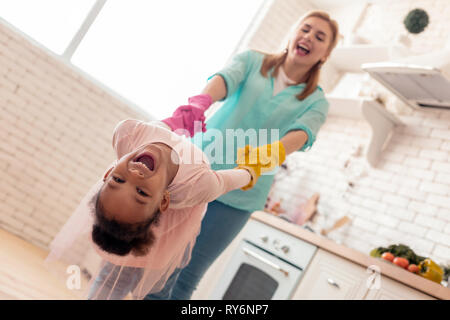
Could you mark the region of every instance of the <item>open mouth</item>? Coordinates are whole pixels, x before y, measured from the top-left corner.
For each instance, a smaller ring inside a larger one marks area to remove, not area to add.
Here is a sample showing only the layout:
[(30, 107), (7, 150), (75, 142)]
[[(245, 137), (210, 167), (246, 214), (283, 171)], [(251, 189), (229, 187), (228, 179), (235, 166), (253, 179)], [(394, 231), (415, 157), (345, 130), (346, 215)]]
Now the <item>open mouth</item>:
[(154, 161), (153, 157), (147, 154), (142, 154), (144, 155), (139, 155), (134, 161), (134, 162), (138, 162), (144, 164), (149, 170), (153, 171), (154, 169)]
[(310, 53), (310, 50), (308, 48), (301, 44), (298, 44), (297, 47), (297, 51), (299, 51), (299, 52), (304, 54), (302, 55), (306, 55)]

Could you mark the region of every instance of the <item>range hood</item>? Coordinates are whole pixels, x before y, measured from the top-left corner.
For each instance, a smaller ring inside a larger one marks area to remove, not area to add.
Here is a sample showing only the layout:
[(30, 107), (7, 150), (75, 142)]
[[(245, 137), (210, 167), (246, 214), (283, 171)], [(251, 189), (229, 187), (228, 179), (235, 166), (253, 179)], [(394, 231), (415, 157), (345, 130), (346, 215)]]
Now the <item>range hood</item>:
[(384, 86), (408, 105), (415, 109), (433, 108), (450, 110), (450, 49), (446, 49), (438, 52), (422, 55), (412, 56), (399, 60), (387, 62), (367, 63), (360, 67), (367, 72), (376, 80)]

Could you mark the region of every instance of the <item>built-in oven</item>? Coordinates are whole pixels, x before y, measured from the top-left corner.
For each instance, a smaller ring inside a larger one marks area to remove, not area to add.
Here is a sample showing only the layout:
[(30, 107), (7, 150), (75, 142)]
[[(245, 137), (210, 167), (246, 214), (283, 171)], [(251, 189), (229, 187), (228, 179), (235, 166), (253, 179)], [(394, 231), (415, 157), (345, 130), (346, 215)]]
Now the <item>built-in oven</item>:
[(318, 247), (258, 221), (250, 219), (244, 230), (244, 235), (219, 281), (210, 298), (228, 300), (280, 300), (289, 299), (301, 278), (302, 274), (311, 260)]

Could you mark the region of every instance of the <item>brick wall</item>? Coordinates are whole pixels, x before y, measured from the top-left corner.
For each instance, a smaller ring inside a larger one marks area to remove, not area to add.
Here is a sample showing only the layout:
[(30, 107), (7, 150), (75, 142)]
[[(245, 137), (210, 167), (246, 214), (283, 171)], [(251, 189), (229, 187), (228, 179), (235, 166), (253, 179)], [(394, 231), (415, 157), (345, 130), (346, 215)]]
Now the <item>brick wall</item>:
[(111, 145), (112, 132), (116, 124), (125, 118), (151, 119), (147, 115), (123, 101), (107, 89), (31, 40), (5, 22), (0, 20), (0, 169), (3, 173), (0, 185), (0, 227), (5, 229), (43, 248), (47, 248), (51, 240), (71, 214), (88, 189), (100, 176), (110, 162), (114, 160), (114, 155)]
[[(429, 110), (425, 111), (415, 111), (399, 107), (397, 116), (405, 125), (396, 129), (376, 168), (366, 167), (363, 157), (352, 156), (358, 146), (366, 147), (370, 137), (370, 126), (365, 122), (330, 115), (317, 137), (316, 143), (309, 152), (291, 154), (287, 160), (288, 170), (282, 170), (278, 173), (270, 195), (272, 199), (281, 201), (283, 209), (290, 213), (314, 193), (318, 191), (321, 195), (317, 219), (310, 225), (317, 231), (330, 226), (339, 218), (347, 214), (352, 220), (351, 224), (330, 234), (331, 238), (345, 245), (367, 253), (373, 248), (401, 242), (408, 245), (419, 254), (429, 256), (442, 263), (450, 263), (450, 111)], [(426, 10), (430, 17), (430, 24), (422, 34), (411, 36), (411, 50), (416, 53), (441, 49), (448, 45), (448, 36), (446, 30), (450, 29), (450, 8), (445, 0), (414, 1), (382, 1), (371, 3), (355, 31), (375, 44), (392, 44), (398, 35), (405, 31), (402, 23), (403, 19), (410, 10), (418, 7)], [(262, 20), (260, 30), (276, 30), (282, 26), (284, 31), (289, 28), (279, 22), (289, 15), (290, 22), (311, 8), (307, 6), (296, 7), (288, 0), (277, 0), (272, 4), (279, 12), (268, 15)], [(262, 32), (256, 34), (249, 46), (259, 49), (278, 48), (281, 40), (274, 40), (268, 45), (269, 37)], [(324, 70), (321, 82), (327, 92), (341, 75), (332, 69)], [(346, 16), (354, 20), (353, 8), (330, 9), (330, 14), (338, 19)], [(343, 21), (344, 30), (352, 30), (355, 21)], [(344, 168), (345, 162), (350, 159), (349, 166)], [(353, 187), (349, 186), (348, 182), (353, 182)], [(360, 168), (366, 169), (361, 173)]]

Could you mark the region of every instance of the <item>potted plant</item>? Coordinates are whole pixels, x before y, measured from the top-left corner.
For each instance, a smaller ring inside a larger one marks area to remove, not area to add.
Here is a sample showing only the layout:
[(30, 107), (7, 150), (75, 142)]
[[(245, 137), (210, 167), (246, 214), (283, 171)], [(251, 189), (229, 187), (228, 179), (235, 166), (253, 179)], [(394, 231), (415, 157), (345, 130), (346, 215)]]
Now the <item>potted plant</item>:
[[(429, 17), (426, 11), (422, 9), (417, 8), (410, 11), (406, 16), (403, 21), (403, 23), (408, 33), (413, 34), (418, 34), (424, 31), (429, 23)], [(403, 34), (398, 37), (399, 42), (400, 42), (406, 46), (409, 47), (411, 43), (410, 39), (407, 34)]]
[(421, 9), (413, 9), (415, 10), (411, 10), (405, 18), (403, 22), (407, 30), (411, 33), (416, 34), (421, 33), (425, 29), (429, 22), (429, 18), (427, 12)]

